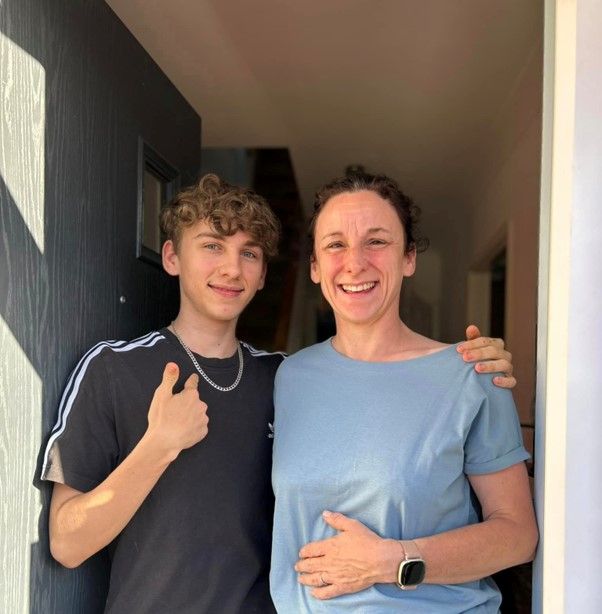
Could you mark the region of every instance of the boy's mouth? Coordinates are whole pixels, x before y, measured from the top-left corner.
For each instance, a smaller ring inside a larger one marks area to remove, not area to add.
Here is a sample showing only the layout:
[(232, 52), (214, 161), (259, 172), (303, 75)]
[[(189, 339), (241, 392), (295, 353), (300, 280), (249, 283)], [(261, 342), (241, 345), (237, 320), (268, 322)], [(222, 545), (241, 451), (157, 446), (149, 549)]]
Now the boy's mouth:
[(243, 289), (238, 287), (218, 285), (214, 284), (209, 284), (210, 288), (219, 294), (226, 297), (237, 297), (242, 293)]

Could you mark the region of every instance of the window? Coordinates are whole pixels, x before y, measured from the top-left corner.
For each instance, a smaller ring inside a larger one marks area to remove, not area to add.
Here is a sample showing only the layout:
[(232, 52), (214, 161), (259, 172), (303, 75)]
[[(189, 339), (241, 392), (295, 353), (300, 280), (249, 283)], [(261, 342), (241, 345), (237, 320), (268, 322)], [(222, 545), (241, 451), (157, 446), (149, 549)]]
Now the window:
[(139, 147), (138, 198), (138, 218), (137, 249), (136, 254), (139, 259), (156, 265), (161, 266), (161, 247), (164, 240), (160, 233), (159, 220), (160, 210), (175, 194), (179, 188), (180, 178), (179, 172), (147, 144), (140, 140)]

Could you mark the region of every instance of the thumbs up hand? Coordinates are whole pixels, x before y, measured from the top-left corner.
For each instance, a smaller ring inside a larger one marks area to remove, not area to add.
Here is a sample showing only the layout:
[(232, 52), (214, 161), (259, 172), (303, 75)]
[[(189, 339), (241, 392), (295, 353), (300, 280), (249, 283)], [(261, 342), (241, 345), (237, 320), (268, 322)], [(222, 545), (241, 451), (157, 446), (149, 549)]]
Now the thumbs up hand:
[(207, 404), (200, 399), (198, 391), (198, 374), (193, 374), (187, 379), (181, 392), (174, 394), (173, 388), (179, 378), (179, 367), (174, 363), (167, 363), (163, 373), (162, 381), (155, 391), (148, 414), (148, 428), (145, 436), (153, 441), (157, 447), (166, 453), (170, 461), (175, 459), (182, 450), (191, 447), (206, 437), (208, 430)]

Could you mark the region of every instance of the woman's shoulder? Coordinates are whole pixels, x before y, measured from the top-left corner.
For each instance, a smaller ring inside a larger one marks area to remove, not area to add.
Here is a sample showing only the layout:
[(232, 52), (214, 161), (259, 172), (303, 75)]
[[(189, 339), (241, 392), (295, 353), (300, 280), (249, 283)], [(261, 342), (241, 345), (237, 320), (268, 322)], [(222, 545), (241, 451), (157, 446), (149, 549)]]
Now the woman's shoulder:
[(286, 371), (289, 369), (301, 367), (307, 364), (316, 364), (316, 361), (327, 360), (327, 355), (330, 348), (330, 339), (301, 349), (285, 357), (279, 368), (279, 371)]
[(404, 341), (403, 346), (396, 353), (396, 358), (400, 361), (426, 357), (430, 355), (438, 354), (451, 347), (451, 344), (441, 342), (437, 340), (429, 338), (414, 331), (407, 331), (410, 333)]

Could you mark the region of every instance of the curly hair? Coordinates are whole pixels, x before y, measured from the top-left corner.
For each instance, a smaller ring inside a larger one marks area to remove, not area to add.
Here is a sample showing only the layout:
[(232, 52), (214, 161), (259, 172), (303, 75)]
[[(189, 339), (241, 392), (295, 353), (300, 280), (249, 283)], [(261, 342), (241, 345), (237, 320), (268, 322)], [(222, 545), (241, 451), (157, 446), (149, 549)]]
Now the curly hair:
[(405, 236), (405, 253), (415, 250), (420, 253), (426, 250), (429, 244), (428, 239), (421, 234), (418, 227), (421, 212), (419, 207), (403, 192), (395, 180), (383, 174), (371, 174), (360, 170), (352, 172), (343, 177), (337, 178), (331, 181), (318, 190), (315, 196), (313, 212), (309, 227), (312, 243), (315, 236), (315, 226), (320, 213), (328, 201), (335, 196), (344, 193), (368, 190), (377, 194), (393, 206), (401, 222)]
[(166, 240), (172, 240), (177, 251), (181, 240), (183, 229), (191, 226), (200, 221), (206, 221), (214, 231), (223, 236), (230, 236), (239, 231), (246, 232), (261, 248), (267, 261), (277, 255), (280, 232), (280, 223), (264, 198), (249, 189), (230, 185), (214, 174), (206, 174), (195, 184), (182, 190), (161, 210), (160, 217), (161, 231)]

